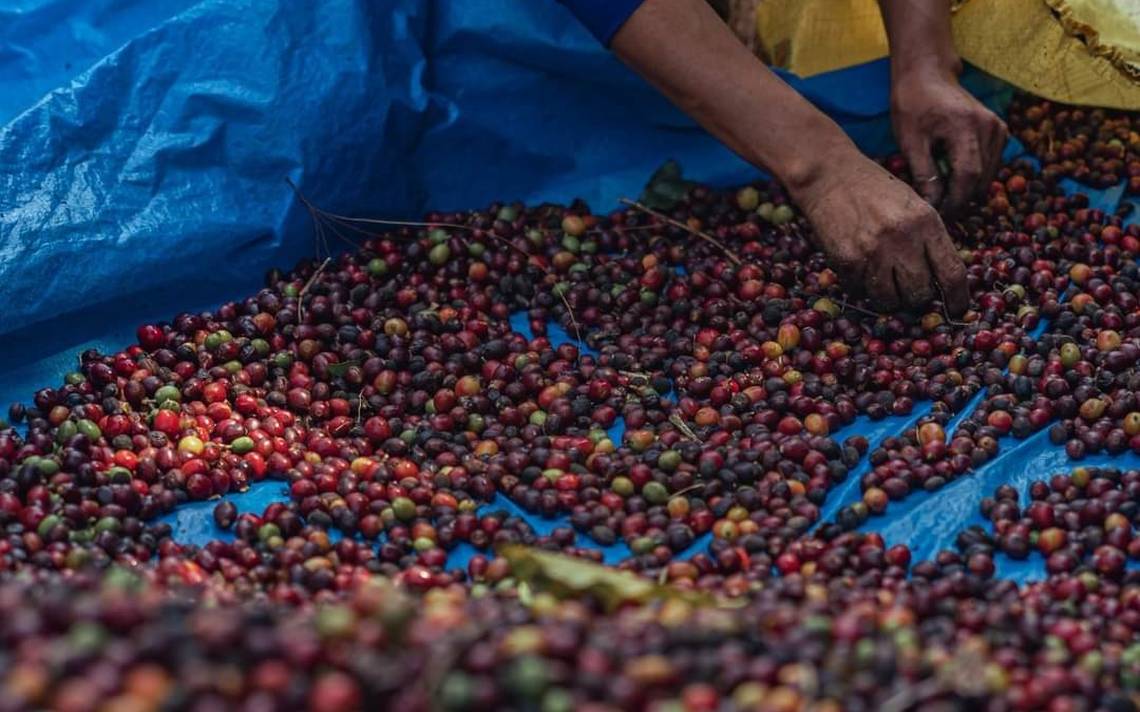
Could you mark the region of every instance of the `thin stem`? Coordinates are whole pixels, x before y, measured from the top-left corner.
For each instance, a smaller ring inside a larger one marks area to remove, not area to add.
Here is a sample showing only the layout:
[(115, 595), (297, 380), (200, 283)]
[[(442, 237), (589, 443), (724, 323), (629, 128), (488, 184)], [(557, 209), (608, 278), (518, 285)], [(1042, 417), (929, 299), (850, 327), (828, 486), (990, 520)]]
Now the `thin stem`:
[[(322, 219), (338, 222), (344, 227), (367, 235), (369, 233), (354, 226), (353, 223), (370, 224), (388, 226), (444, 228), (473, 232), (475, 228), (464, 224), (363, 218), (341, 215), (323, 210), (311, 202), (300, 190), (290, 177), (284, 178), (296, 196), (309, 211), (323, 240)], [(539, 263), (530, 261), (531, 254), (520, 248), (508, 239), (490, 230), (484, 230), (483, 233), (525, 256), (529, 262), (540, 269), (547, 275), (553, 274), (550, 269)], [(586, 343), (569, 301), (559, 292), (558, 297), (565, 307), (573, 329), (579, 343)], [(351, 241), (338, 234), (336, 235), (352, 245)], [(300, 305), (298, 311), (299, 319), (302, 313)]]
[(699, 444), (703, 444), (701, 441), (692, 430), (681, 418), (676, 412), (669, 417), (669, 422), (676, 427), (683, 436), (691, 441)]
[(702, 482), (697, 482), (670, 495), (670, 499), (681, 497), (691, 492), (704, 488), (706, 483)]
[(298, 294), (298, 324), (303, 323), (303, 301), (304, 297), (311, 286), (331, 261), (332, 257), (328, 257), (324, 261), (307, 281)]
[(740, 266), (744, 263), (736, 254), (712, 236), (702, 231), (697, 230), (686, 224), (676, 220), (637, 201), (622, 197), (620, 202), (665, 221), (670, 224), (686, 231), (713, 245), (729, 258), (735, 265)]
[(866, 309), (850, 303), (843, 299), (840, 299), (839, 304), (840, 308), (844, 310), (849, 309), (870, 317), (881, 318), (885, 316), (885, 315)]
[(941, 284), (935, 281), (935, 285), (938, 290), (943, 315), (946, 320), (946, 322), (952, 326), (961, 327), (968, 325), (964, 322), (959, 322), (953, 319), (949, 313), (946, 305), (944, 292)]

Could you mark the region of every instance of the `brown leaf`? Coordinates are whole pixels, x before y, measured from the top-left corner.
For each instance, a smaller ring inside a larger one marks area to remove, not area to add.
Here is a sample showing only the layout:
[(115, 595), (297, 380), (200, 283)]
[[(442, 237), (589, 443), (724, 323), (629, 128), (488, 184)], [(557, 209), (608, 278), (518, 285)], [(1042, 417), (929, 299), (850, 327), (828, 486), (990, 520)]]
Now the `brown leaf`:
[(652, 601), (676, 598), (700, 605), (716, 605), (716, 600), (707, 595), (656, 583), (629, 572), (559, 554), (552, 553), (515, 544), (501, 546), (498, 551), (508, 562), (515, 578), (530, 585), (535, 591), (547, 592), (560, 598), (575, 598), (587, 596), (597, 599), (607, 610), (613, 610), (627, 604), (644, 604)]

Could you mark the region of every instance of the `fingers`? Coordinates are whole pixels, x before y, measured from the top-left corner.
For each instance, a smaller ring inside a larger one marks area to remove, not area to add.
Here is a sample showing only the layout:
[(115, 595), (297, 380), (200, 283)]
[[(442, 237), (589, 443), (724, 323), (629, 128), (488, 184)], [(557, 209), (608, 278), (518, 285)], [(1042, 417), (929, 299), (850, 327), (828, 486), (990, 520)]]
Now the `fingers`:
[(867, 275), (869, 264), (859, 253), (850, 250), (850, 245), (843, 245), (841, 248), (828, 250), (829, 264), (839, 277), (849, 294), (853, 296), (864, 296), (868, 295), (867, 284)]
[(944, 206), (945, 210), (952, 212), (962, 207), (977, 188), (986, 166), (982, 151), (982, 146), (975, 131), (958, 129), (945, 139), (950, 156), (951, 168), (947, 200)]
[(918, 249), (913, 250), (897, 261), (893, 269), (896, 290), (904, 307), (917, 310), (929, 304), (935, 297), (934, 283), (925, 256), (925, 252), (921, 247), (922, 243), (917, 241), (915, 245)]
[(950, 314), (956, 316), (962, 314), (968, 306), (969, 297), (965, 266), (945, 230), (925, 240), (926, 259), (941, 290), (941, 294), (945, 307)]
[(1001, 165), (1002, 155), (1008, 139), (1008, 128), (1004, 122), (994, 116), (992, 121), (988, 122), (986, 131), (987, 135), (984, 143), (986, 150), (987, 168), (982, 180), (982, 185), (988, 184), (993, 179)]
[(915, 189), (929, 204), (937, 206), (943, 198), (943, 181), (939, 174), (932, 153), (932, 146), (923, 134), (913, 140), (903, 147), (903, 152), (909, 163)]
[(869, 265), (865, 282), (866, 293), (876, 311), (881, 313), (899, 310), (902, 302), (899, 296), (892, 266), (888, 260), (881, 260)]
[(960, 209), (980, 188), (991, 180), (1001, 165), (1001, 155), (1008, 137), (1008, 130), (1004, 123), (995, 116), (987, 112), (982, 116), (976, 117), (971, 126), (964, 123), (957, 125), (943, 137), (950, 154), (952, 170), (946, 203), (943, 207), (948, 211)]

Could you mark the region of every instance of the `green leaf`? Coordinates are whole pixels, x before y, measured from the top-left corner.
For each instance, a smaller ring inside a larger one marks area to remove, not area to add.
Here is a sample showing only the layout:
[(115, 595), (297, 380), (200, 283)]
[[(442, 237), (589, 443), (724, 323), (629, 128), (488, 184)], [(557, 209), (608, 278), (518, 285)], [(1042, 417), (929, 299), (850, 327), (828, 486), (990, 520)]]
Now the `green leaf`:
[(356, 360), (347, 361), (328, 365), (327, 369), (330, 375), (337, 378), (343, 377), (347, 372), (350, 367), (360, 365), (360, 362)]
[(682, 200), (690, 188), (696, 184), (683, 178), (680, 165), (675, 160), (669, 160), (656, 170), (651, 176), (640, 198), (640, 202), (655, 210), (671, 210)]

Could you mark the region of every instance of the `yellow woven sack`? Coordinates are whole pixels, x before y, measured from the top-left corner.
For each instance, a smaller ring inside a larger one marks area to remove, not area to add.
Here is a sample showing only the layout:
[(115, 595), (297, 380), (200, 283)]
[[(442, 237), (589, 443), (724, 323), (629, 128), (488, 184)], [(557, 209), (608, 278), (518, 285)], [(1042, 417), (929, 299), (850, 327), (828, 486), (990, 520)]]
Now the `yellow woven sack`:
[[(956, 49), (964, 60), (1028, 92), (1060, 102), (1140, 111), (1140, 0), (970, 0), (957, 3), (951, 20)], [(758, 53), (767, 61), (804, 77), (887, 56), (888, 43), (876, 0), (760, 0), (754, 4)]]

